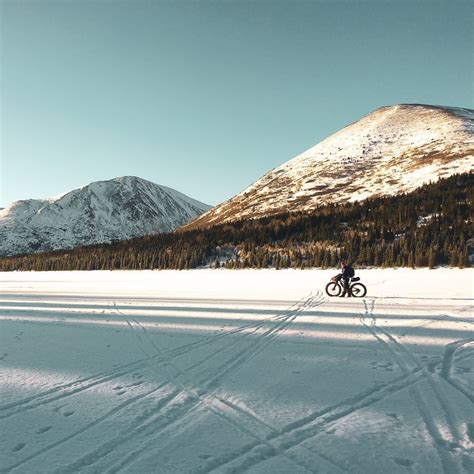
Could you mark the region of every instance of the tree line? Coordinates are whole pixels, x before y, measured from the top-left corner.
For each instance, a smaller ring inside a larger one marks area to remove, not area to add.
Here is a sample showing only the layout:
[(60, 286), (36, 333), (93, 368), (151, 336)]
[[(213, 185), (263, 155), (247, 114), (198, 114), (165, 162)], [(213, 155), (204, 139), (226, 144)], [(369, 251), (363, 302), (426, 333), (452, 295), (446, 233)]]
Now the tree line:
[(463, 268), (470, 265), (469, 246), (473, 234), (472, 206), (474, 194), (474, 173), (453, 176), (421, 187), (413, 192), (395, 196), (369, 199), (362, 202), (326, 205), (307, 212), (288, 213), (252, 220), (245, 220), (203, 228), (152, 235), (108, 244), (79, 247), (74, 249), (11, 257), (0, 258), (0, 271), (31, 270), (41, 271), (64, 270), (175, 269), (180, 270), (204, 267), (247, 268), (326, 268), (336, 266), (340, 258), (346, 258), (358, 267), (434, 267), (444, 265)]

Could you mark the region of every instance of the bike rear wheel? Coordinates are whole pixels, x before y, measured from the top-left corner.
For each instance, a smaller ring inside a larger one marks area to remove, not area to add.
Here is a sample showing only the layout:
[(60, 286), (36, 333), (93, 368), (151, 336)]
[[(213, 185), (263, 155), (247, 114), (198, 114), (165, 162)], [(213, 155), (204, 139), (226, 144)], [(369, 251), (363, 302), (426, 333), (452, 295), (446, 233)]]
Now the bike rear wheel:
[(326, 292), (329, 296), (334, 297), (339, 296), (339, 295), (341, 292), (341, 286), (336, 282), (331, 282), (326, 285)]
[(358, 282), (351, 285), (351, 293), (353, 297), (362, 297), (366, 296), (367, 292), (367, 288), (363, 284)]

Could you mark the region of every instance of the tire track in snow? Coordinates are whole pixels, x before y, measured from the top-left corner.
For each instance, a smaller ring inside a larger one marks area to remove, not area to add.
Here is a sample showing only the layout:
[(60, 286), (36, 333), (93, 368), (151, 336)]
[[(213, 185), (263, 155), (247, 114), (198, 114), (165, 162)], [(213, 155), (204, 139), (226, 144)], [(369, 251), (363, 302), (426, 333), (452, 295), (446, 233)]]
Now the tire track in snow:
[(456, 341), (445, 346), (445, 351), (442, 368), (440, 375), (450, 384), (467, 398), (472, 403), (474, 403), (474, 395), (470, 389), (466, 386), (452, 377), (452, 370), (454, 357), (457, 351), (466, 350), (466, 347), (474, 350), (474, 339), (466, 339), (457, 341)]
[(210, 378), (201, 379), (197, 384), (205, 386), (206, 390), (217, 387), (222, 380), (222, 378), (230, 375), (240, 368), (244, 364), (254, 358), (259, 354), (279, 336), (298, 316), (302, 312), (308, 307), (320, 305), (324, 300), (321, 294), (318, 296), (307, 300), (293, 312), (289, 312), (287, 316), (282, 318), (281, 322), (274, 327), (266, 330), (250, 348), (244, 348), (236, 355), (232, 361), (223, 363), (220, 367), (220, 371)]
[[(455, 341), (445, 346), (445, 351), (440, 372), (430, 371), (427, 375), (427, 381), (445, 415), (447, 424), (450, 428), (451, 436), (453, 441), (447, 441), (448, 447), (460, 447), (464, 438), (456, 424), (456, 417), (452, 409), (452, 403), (443, 393), (436, 381), (449, 381), (453, 363), (454, 352), (460, 348), (466, 350), (473, 347), (473, 339), (464, 339), (459, 341)], [(406, 359), (408, 359), (420, 369), (426, 369), (419, 360), (417, 355), (404, 344), (399, 341), (397, 337), (392, 335), (381, 326), (376, 327), (387, 337), (399, 351), (404, 353)], [(464, 395), (472, 402), (474, 397), (470, 394), (458, 389), (457, 384), (453, 384), (454, 388), (459, 391)], [(376, 317), (373, 315), (374, 324), (376, 325)], [(453, 443), (455, 446), (448, 446)]]
[[(135, 371), (149, 368), (154, 363), (159, 362), (160, 356), (154, 355), (133, 362), (124, 364), (107, 371), (102, 372), (70, 382), (56, 386), (40, 393), (27, 397), (15, 402), (0, 406), (0, 420), (14, 415), (21, 414), (32, 409), (79, 393), (90, 388), (106, 383)], [(254, 327), (261, 327), (262, 323), (269, 320), (281, 318), (278, 316), (272, 316), (263, 320), (253, 322), (236, 328), (229, 331), (224, 331), (218, 334), (205, 337), (193, 342), (171, 350), (167, 354), (172, 357), (183, 355), (211, 344), (222, 338), (238, 334)]]
[(351, 415), (361, 409), (367, 408), (380, 401), (423, 380), (426, 375), (422, 370), (416, 369), (409, 375), (403, 375), (387, 383), (360, 393), (336, 405), (311, 414), (301, 419), (291, 423), (279, 431), (278, 435), (268, 439), (272, 445), (272, 451), (262, 450), (262, 446), (255, 443), (235, 452), (226, 454), (208, 463), (199, 473), (206, 473), (212, 471), (221, 472), (241, 472), (262, 462), (286, 452), (291, 449), (301, 445), (316, 435), (327, 429), (329, 425)]
[[(273, 316), (240, 326), (229, 331), (224, 331), (212, 336), (179, 347), (163, 354), (159, 354), (124, 365), (107, 372), (66, 384), (28, 398), (6, 407), (21, 405), (58, 392), (63, 389), (67, 389), (74, 385), (86, 382), (91, 382), (85, 385), (75, 388), (64, 394), (55, 395), (47, 400), (41, 400), (17, 412), (7, 415), (21, 414), (30, 409), (38, 407), (78, 393), (92, 387), (115, 379), (134, 371), (148, 368), (157, 362), (163, 364), (167, 363), (168, 358), (186, 354), (213, 343), (221, 338), (235, 335), (252, 328), (262, 328), (268, 321), (281, 319), (284, 315)], [(91, 422), (85, 427), (57, 442), (51, 444), (15, 463), (14, 468), (19, 466), (79, 435), (85, 431), (104, 421), (130, 404), (124, 402), (101, 417), (99, 422)], [(258, 423), (265, 424), (256, 414), (252, 414), (250, 410), (243, 409), (235, 404), (234, 409), (253, 417)], [(153, 393), (161, 387), (159, 386), (143, 396), (132, 397), (132, 404)], [(125, 367), (131, 366), (130, 370), (119, 373), (115, 373)], [(127, 321), (127, 325), (135, 332), (135, 327)], [(10, 466), (2, 471), (8, 472), (14, 467)], [(135, 321), (146, 333), (146, 329), (136, 320)], [(220, 400), (225, 404), (232, 405), (229, 401)], [(299, 305), (297, 301), (290, 309)], [(103, 379), (98, 377), (104, 375), (108, 376)], [(126, 314), (121, 314), (126, 320)], [(144, 341), (140, 337), (140, 342)]]
[[(250, 449), (254, 446), (256, 446), (259, 444), (255, 442), (250, 445), (248, 445), (248, 449)], [(308, 438), (312, 436), (311, 430), (307, 430), (305, 434), (309, 435), (308, 436)], [(278, 452), (275, 454), (267, 453), (269, 458), (271, 455), (275, 455), (279, 454)], [(291, 428), (293, 429), (298, 429), (298, 425), (297, 427), (296, 425)], [(363, 406), (359, 406), (357, 409), (363, 408)], [(384, 396), (387, 396), (391, 394), (392, 393), (388, 393)], [(329, 422), (331, 422), (330, 417), (328, 417)], [(374, 400), (373, 403), (374, 403), (378, 400)], [(342, 416), (347, 416), (344, 414), (342, 414)], [(366, 395), (370, 397), (370, 394)], [(304, 439), (300, 442), (302, 442), (306, 439)], [(291, 447), (287, 449), (289, 449), (292, 447), (290, 446)], [(257, 460), (258, 462), (258, 457)]]
[[(278, 320), (283, 317), (278, 315), (241, 326), (230, 331), (226, 331), (213, 336), (209, 336), (205, 341), (198, 341), (182, 346), (170, 351), (167, 357), (185, 354), (190, 352), (203, 346), (208, 345), (223, 337), (240, 333), (254, 327), (263, 327), (268, 320)], [(78, 435), (86, 430), (82, 429), (74, 433), (63, 440), (52, 444), (29, 456), (15, 465), (21, 465), (39, 455), (43, 454), (52, 449)], [(140, 360), (137, 363), (144, 361), (150, 361), (145, 366), (139, 367), (142, 369), (149, 366), (157, 361), (161, 361), (161, 363), (166, 363), (166, 358), (161, 354)], [(255, 420), (261, 424), (264, 424), (264, 422), (249, 410), (247, 412), (244, 408), (234, 405), (234, 410), (238, 409), (247, 415), (251, 417), (255, 415)], [(91, 428), (97, 424), (93, 422), (88, 425), (86, 429)], [(119, 411), (114, 409), (109, 412), (109, 416)], [(63, 396), (73, 395), (81, 390), (74, 390), (74, 392)], [(106, 420), (108, 416), (101, 417), (101, 422)], [(134, 397), (134, 402), (138, 400), (143, 397)], [(138, 369), (134, 366), (128, 373)], [(231, 402), (222, 400), (222, 403), (232, 404)], [(134, 330), (133, 324), (128, 325)], [(125, 402), (121, 407), (128, 406)], [(116, 377), (124, 375), (123, 372)], [(142, 337), (139, 342), (143, 342)], [(37, 396), (29, 398), (39, 398)], [(136, 324), (140, 324), (137, 320)], [(297, 303), (292, 306), (297, 306)], [(50, 402), (58, 399), (56, 398)], [(146, 331), (146, 328), (142, 329)], [(40, 404), (44, 404), (42, 401)]]
[(57, 469), (54, 473), (75, 473), (85, 468), (92, 466), (97, 460), (102, 458), (113, 452), (117, 446), (117, 438), (122, 444), (133, 439), (148, 429), (150, 424), (154, 425), (155, 427), (163, 424), (167, 425), (168, 415), (168, 411), (175, 409), (178, 412), (186, 410), (186, 404), (182, 404), (181, 391), (174, 389), (162, 398), (149, 410), (135, 418), (136, 427), (132, 430), (126, 429), (121, 435), (108, 440), (102, 443), (99, 447), (66, 466)]
[[(133, 432), (138, 435), (132, 439), (140, 443), (140, 448), (129, 454), (112, 468), (112, 473), (116, 470), (121, 469), (138, 458), (142, 452), (155, 443), (155, 437), (160, 435), (165, 429), (169, 428), (179, 422), (187, 415), (194, 412), (198, 408), (203, 406), (208, 408), (211, 412), (233, 424), (238, 428), (250, 435), (253, 434), (242, 423), (228, 416), (227, 411), (223, 410), (216, 410), (216, 405), (209, 406), (209, 404), (203, 403), (203, 399), (204, 393), (198, 394), (194, 388), (187, 399), (186, 397), (174, 415), (168, 415), (166, 423), (157, 423), (154, 417), (136, 426), (128, 427), (127, 433)], [(308, 299), (304, 302), (296, 305), (295, 310), (290, 310), (288, 314), (271, 318), (277, 320), (277, 324), (272, 328), (264, 332), (265, 333), (257, 338), (251, 346), (239, 352), (238, 357), (240, 366), (247, 361), (248, 357), (242, 358), (243, 353), (253, 351), (255, 356), (261, 350), (253, 350), (255, 345), (259, 349), (263, 350), (261, 341), (263, 337), (265, 343), (272, 343), (266, 340), (275, 332), (279, 332), (289, 319), (293, 320), (308, 304)], [(95, 460), (91, 462), (94, 464), (102, 459), (109, 454), (109, 450), (105, 452), (99, 447), (84, 458), (79, 459), (75, 463), (68, 466), (67, 470), (83, 465), (82, 461), (90, 461), (92, 456)], [(218, 375), (222, 375), (228, 371), (228, 367), (236, 368), (236, 356), (233, 357), (220, 367), (220, 371)], [(125, 440), (120, 434), (111, 441), (114, 446), (119, 446), (130, 439), (128, 435)], [(262, 321), (259, 326), (263, 327), (266, 321)], [(240, 418), (241, 411), (236, 410)], [(144, 439), (137, 440), (139, 435)]]
[[(187, 380), (185, 385), (179, 380), (175, 378), (174, 383), (181, 386), (185, 393), (191, 391), (190, 395), (197, 396), (197, 402), (190, 409), (190, 413), (194, 413), (197, 409), (202, 408), (212, 413), (227, 422), (233, 425), (238, 429), (253, 438), (264, 442), (265, 434), (261, 434), (262, 427), (267, 433), (273, 429), (256, 416), (246, 407), (242, 409), (239, 404), (244, 405), (240, 400), (238, 404), (233, 403), (228, 400), (224, 402), (211, 391), (209, 386), (206, 387), (206, 379), (200, 381), (196, 384), (191, 381)], [(289, 309), (288, 315), (278, 316), (273, 319), (282, 321), (275, 326), (265, 331), (253, 345), (258, 345), (267, 335), (283, 329), (282, 326), (286, 326), (287, 321), (291, 319), (291, 322), (302, 311), (308, 306), (313, 306), (315, 302), (313, 298), (310, 297), (301, 304), (294, 305), (295, 309)], [(142, 446), (137, 450), (129, 454), (125, 459), (108, 470), (108, 472), (116, 472), (128, 465), (138, 458), (142, 452), (147, 449), (148, 444), (152, 445), (155, 440), (151, 440), (146, 446)], [(234, 365), (241, 354), (250, 352), (248, 347), (241, 351), (229, 361)], [(221, 371), (220, 375), (228, 374), (229, 360), (220, 366)], [(182, 378), (186, 378), (184, 373), (178, 368), (175, 368)], [(239, 359), (239, 367), (247, 361)], [(245, 416), (245, 424), (242, 423), (242, 416)], [(322, 302), (321, 295), (317, 298)], [(175, 422), (183, 421), (177, 419)], [(204, 388), (199, 388), (202, 384)], [(174, 364), (171, 360), (170, 365)], [(253, 425), (249, 428), (249, 424)]]
[(420, 380), (416, 371), (408, 376), (403, 375), (392, 381), (367, 390), (328, 408), (315, 412), (299, 420), (292, 422), (267, 439), (273, 447), (271, 451), (262, 450), (263, 445), (250, 446), (250, 449), (242, 449), (222, 456), (207, 464), (200, 472), (241, 472), (275, 456), (279, 456), (294, 448), (298, 447), (327, 428), (330, 424), (350, 415), (356, 411), (370, 406)]
[[(360, 319), (363, 325), (392, 355), (404, 374), (410, 373), (412, 366), (426, 373), (426, 380), (441, 409), (442, 409), (451, 440), (446, 439), (443, 435), (439, 425), (436, 421), (425, 395), (417, 385), (413, 385), (409, 391), (417, 406), (426, 428), (432, 439), (432, 444), (437, 453), (444, 471), (448, 473), (459, 472), (460, 469), (456, 460), (452, 458), (453, 449), (461, 446), (462, 437), (455, 423), (455, 417), (449, 404), (439, 390), (433, 379), (433, 373), (429, 372), (419, 361), (417, 357), (405, 346), (398, 341), (395, 337), (381, 327), (377, 325), (376, 316), (374, 312), (375, 300), (371, 299), (370, 305), (364, 299), (365, 313)], [(367, 325), (365, 321), (367, 317), (371, 317), (371, 326)]]
[[(304, 434), (306, 434), (309, 436), (306, 438), (301, 440), (303, 441), (300, 442), (304, 442), (306, 440), (305, 439), (309, 439), (314, 434), (311, 434), (311, 430), (307, 430)], [(255, 443), (255, 442), (250, 445), (248, 445), (248, 449), (250, 449), (253, 447), (258, 445), (258, 443)], [(454, 359), (456, 355), (457, 357), (457, 352), (452, 354), (452, 355)], [(329, 424), (332, 420), (331, 421), (329, 416), (328, 418), (328, 422)], [(384, 396), (388, 396), (392, 393), (388, 393)], [(363, 406), (358, 407), (360, 408), (355, 408), (358, 409), (363, 408)], [(278, 455), (279, 453), (277, 452), (276, 454), (272, 454), (274, 455)], [(378, 400), (374, 400), (373, 403), (374, 403)], [(461, 352), (462, 348), (458, 351)], [(271, 457), (271, 455), (267, 456), (270, 457)], [(345, 416), (347, 415), (343, 415), (341, 416)], [(420, 381), (422, 378), (421, 376)], [(383, 397), (379, 398), (382, 399)], [(290, 446), (291, 447), (287, 449), (289, 449), (292, 447)], [(369, 395), (368, 395), (369, 397), (371, 396)], [(452, 364), (452, 359), (451, 362)], [(438, 365), (440, 364), (435, 364)], [(414, 374), (416, 373), (415, 371)]]
[[(210, 462), (200, 472), (216, 471), (221, 472), (241, 472), (271, 458), (282, 454), (293, 448), (298, 446), (324, 430), (332, 423), (352, 414), (358, 410), (368, 407), (399, 391), (409, 388), (426, 378), (429, 373), (425, 368), (416, 367), (411, 371), (385, 384), (367, 390), (338, 404), (323, 410), (316, 412), (289, 424), (281, 430), (278, 436), (271, 436), (272, 451), (263, 451), (261, 445), (250, 445), (246, 448), (233, 453), (228, 453)], [(443, 363), (438, 362), (430, 367), (433, 371)], [(462, 361), (465, 357), (457, 359)]]
[[(208, 360), (214, 357), (223, 350), (227, 350), (241, 340), (234, 339), (231, 343), (223, 346), (199, 361), (183, 370), (174, 364), (172, 357), (168, 356), (163, 348), (151, 338), (146, 328), (136, 319), (132, 318), (130, 326), (134, 329), (137, 328), (142, 331), (149, 344), (156, 352), (159, 356), (165, 360), (166, 364), (172, 366), (179, 375), (180, 378), (185, 379), (184, 383), (179, 380), (176, 376), (172, 375), (170, 377), (175, 385), (180, 387), (184, 391), (196, 391), (191, 394), (194, 395), (199, 392), (199, 389), (196, 389), (195, 384), (187, 378), (187, 374), (200, 365), (204, 363)], [(251, 410), (241, 401), (237, 399), (234, 401), (222, 399), (213, 395), (213, 397), (217, 403), (227, 405), (228, 409), (241, 412), (244, 415), (251, 418), (260, 425), (264, 425), (269, 431), (274, 429), (267, 424), (255, 413)], [(264, 326), (264, 322), (259, 322), (258, 327), (257, 325), (255, 331)], [(124, 318), (128, 319), (127, 315), (121, 312), (117, 310)], [(275, 316), (270, 319), (279, 319), (281, 316)], [(254, 332), (243, 335), (243, 337), (248, 336)], [(191, 390), (188, 385), (192, 386)]]

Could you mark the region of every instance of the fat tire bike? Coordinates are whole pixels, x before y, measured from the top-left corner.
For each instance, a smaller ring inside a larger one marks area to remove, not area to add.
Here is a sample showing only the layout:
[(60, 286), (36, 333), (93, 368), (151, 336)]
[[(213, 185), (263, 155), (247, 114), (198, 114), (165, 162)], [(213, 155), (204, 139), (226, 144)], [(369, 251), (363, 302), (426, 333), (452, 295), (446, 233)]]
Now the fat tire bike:
[[(367, 289), (365, 285), (361, 283), (359, 277), (355, 277), (349, 279), (349, 292), (350, 296), (357, 297), (365, 297), (367, 293)], [(341, 295), (344, 290), (343, 281), (342, 279), (337, 280), (334, 278), (327, 284), (325, 290), (329, 297), (336, 297)]]

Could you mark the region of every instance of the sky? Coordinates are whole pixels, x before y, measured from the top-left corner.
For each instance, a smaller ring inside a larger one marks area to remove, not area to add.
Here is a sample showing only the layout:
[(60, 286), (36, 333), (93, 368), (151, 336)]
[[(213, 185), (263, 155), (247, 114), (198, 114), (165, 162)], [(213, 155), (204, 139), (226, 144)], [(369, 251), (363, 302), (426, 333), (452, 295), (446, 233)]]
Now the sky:
[(176, 189), (211, 206), (228, 199), (277, 166), (378, 107), (400, 103), (424, 103), (474, 108), (474, 5), (469, 1), (415, 1), (299, 0), (217, 1), (0, 0), (0, 208), (20, 199), (50, 197), (92, 182), (130, 174)]

